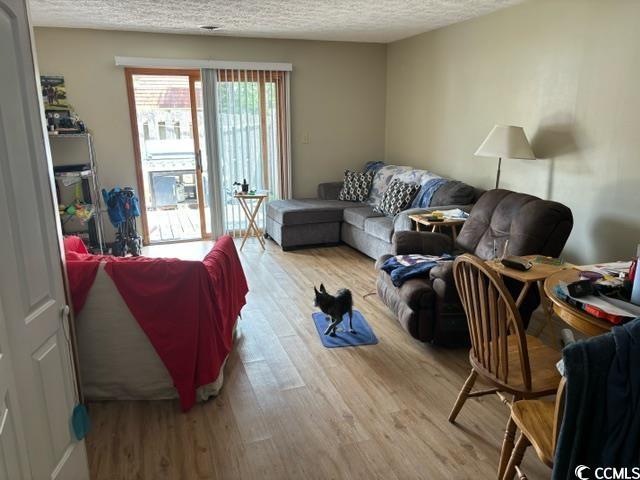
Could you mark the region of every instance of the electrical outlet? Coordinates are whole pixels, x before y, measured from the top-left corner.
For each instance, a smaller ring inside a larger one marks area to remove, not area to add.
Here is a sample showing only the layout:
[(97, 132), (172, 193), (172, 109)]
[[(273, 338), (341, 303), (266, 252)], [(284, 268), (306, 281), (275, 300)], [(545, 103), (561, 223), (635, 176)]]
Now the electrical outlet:
[(302, 141), (303, 144), (309, 144), (310, 142), (310, 136), (308, 132), (304, 133)]

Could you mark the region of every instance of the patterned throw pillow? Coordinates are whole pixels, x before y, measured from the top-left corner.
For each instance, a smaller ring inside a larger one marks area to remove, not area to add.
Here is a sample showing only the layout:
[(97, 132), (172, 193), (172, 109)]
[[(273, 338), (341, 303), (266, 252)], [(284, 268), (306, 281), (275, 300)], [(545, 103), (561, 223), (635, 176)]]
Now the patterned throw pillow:
[(394, 216), (408, 207), (421, 187), (419, 184), (407, 183), (397, 180), (393, 180), (385, 192), (380, 203), (375, 207), (375, 211), (382, 213), (388, 216)]
[(354, 172), (349, 170), (345, 170), (343, 186), (339, 194), (339, 200), (358, 202), (363, 202), (368, 198), (374, 176), (374, 172)]

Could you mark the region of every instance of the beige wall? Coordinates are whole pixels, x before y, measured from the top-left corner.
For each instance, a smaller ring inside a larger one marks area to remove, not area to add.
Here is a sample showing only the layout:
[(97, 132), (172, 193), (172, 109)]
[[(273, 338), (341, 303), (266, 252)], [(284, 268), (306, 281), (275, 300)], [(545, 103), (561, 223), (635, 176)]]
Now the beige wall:
[(474, 158), (473, 153), (494, 124), (513, 124), (523, 126), (540, 161), (504, 160), (501, 186), (566, 203), (574, 212), (575, 226), (565, 253), (568, 258), (582, 262), (631, 257), (640, 238), (640, 1), (569, 0), (537, 1), (533, 0), (480, 18), (393, 43), (388, 46), (387, 77), (386, 158), (388, 162), (416, 165), (489, 189), (495, 183), (496, 160), (488, 158)]
[[(504, 160), (501, 186), (563, 202), (573, 210), (576, 224), (565, 252), (569, 259), (584, 262), (631, 256), (640, 240), (640, 90), (640, 2), (633, 0), (531, 0), (522, 5), (387, 45), (254, 39), (41, 28), (36, 29), (37, 54), (42, 74), (64, 74), (71, 103), (95, 134), (102, 185), (135, 184), (132, 144), (123, 72), (113, 62), (114, 55), (232, 60), (291, 62), (295, 66), (292, 78), (292, 123), (295, 196), (313, 196), (317, 182), (341, 178), (343, 168), (357, 168), (367, 161), (381, 158), (385, 149), (387, 162), (415, 165), (489, 189), (495, 181), (495, 160), (472, 155), (494, 123), (523, 125), (540, 161)], [(308, 131), (311, 143), (301, 143)]]
[[(129, 114), (123, 69), (114, 65), (115, 55), (166, 58), (214, 59), (218, 60), (284, 62), (293, 63), (291, 90), (293, 184), (295, 196), (314, 196), (318, 182), (340, 179), (345, 168), (360, 168), (365, 161), (382, 159), (384, 154), (384, 107), (386, 46), (377, 44), (253, 39), (48, 28), (35, 28), (35, 35), (38, 60), (41, 74), (64, 74), (70, 103), (94, 134), (101, 182), (106, 188), (116, 185), (136, 185)], [(309, 133), (310, 143), (302, 144), (304, 133)]]

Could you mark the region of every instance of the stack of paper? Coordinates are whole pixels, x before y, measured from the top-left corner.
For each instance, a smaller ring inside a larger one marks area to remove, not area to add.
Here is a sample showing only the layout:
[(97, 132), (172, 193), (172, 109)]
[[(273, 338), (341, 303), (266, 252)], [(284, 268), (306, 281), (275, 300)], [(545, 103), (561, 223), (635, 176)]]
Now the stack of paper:
[[(441, 213), (445, 218), (450, 219), (466, 219), (469, 215), (469, 214), (458, 208), (454, 209), (444, 210), (438, 210), (437, 213)], [(436, 212), (433, 212), (434, 215)]]
[(561, 299), (576, 307), (586, 311), (591, 314), (608, 320), (616, 324), (629, 319), (640, 317), (640, 307), (624, 301), (600, 295), (590, 295), (578, 298), (571, 296), (568, 291), (566, 283), (560, 282), (556, 287), (556, 292)]
[(608, 275), (616, 277), (620, 276), (622, 274), (626, 275), (629, 271), (631, 265), (631, 261), (617, 261), (619, 262), (614, 262), (580, 266), (576, 267), (579, 271), (593, 271), (599, 273), (603, 275)]

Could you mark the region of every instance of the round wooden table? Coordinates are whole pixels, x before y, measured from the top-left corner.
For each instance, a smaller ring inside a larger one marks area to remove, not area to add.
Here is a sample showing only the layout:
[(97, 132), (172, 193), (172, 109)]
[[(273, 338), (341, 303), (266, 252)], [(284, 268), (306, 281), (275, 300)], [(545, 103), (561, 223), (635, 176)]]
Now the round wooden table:
[(571, 283), (579, 280), (579, 271), (572, 269), (565, 269), (550, 276), (545, 280), (544, 287), (545, 293), (553, 304), (553, 310), (565, 323), (586, 335), (590, 336), (594, 336), (609, 332), (613, 326), (610, 322), (600, 319), (574, 307), (560, 299), (555, 294), (554, 289), (559, 282)]

